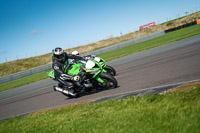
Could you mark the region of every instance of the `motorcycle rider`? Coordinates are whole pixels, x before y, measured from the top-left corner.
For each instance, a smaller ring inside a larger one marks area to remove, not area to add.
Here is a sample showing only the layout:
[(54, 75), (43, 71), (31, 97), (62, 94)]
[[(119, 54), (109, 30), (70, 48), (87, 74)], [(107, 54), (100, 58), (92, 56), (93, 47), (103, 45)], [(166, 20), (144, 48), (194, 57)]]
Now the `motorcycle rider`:
[(52, 67), (54, 70), (55, 79), (58, 81), (59, 81), (58, 87), (64, 88), (65, 86), (67, 90), (71, 92), (68, 92), (73, 95), (76, 95), (73, 92), (73, 88), (74, 86), (72, 82), (72, 80), (76, 82), (78, 86), (80, 85), (78, 81), (80, 80), (80, 76), (73, 76), (66, 74), (65, 70), (66, 71), (70, 67), (70, 63), (69, 61), (70, 59), (85, 60), (85, 58), (77, 55), (74, 55), (64, 52), (63, 48), (57, 47), (56, 48), (52, 50), (53, 55), (52, 58)]

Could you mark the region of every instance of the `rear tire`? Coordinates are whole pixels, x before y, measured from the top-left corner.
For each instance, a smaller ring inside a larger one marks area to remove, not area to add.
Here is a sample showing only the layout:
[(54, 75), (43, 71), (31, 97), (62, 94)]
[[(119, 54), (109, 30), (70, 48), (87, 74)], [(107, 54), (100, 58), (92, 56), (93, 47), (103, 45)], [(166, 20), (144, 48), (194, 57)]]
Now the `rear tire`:
[(112, 66), (106, 65), (104, 69), (108, 72), (106, 73), (108, 73), (113, 76), (116, 76), (116, 71)]

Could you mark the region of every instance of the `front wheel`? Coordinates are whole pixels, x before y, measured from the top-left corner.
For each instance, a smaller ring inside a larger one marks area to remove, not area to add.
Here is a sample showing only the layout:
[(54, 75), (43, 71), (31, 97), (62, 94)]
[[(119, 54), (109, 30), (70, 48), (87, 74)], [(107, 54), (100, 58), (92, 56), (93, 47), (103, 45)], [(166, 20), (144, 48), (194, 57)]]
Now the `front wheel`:
[(116, 71), (112, 66), (106, 65), (104, 69), (108, 72), (106, 73), (108, 73), (113, 76), (116, 76)]
[(118, 85), (118, 83), (116, 79), (111, 75), (107, 73), (102, 73), (100, 76), (100, 78), (105, 82), (103, 83), (98, 83), (98, 88), (105, 89), (109, 89), (116, 88)]

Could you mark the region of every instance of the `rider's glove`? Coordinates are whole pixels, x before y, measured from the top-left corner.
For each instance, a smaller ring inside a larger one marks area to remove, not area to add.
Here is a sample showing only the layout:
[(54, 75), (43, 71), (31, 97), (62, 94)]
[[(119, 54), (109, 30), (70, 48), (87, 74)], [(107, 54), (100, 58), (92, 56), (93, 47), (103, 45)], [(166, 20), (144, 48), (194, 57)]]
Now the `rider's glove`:
[(82, 58), (84, 59), (82, 60), (86, 61), (91, 58), (86, 56)]
[(81, 80), (80, 79), (80, 76), (74, 76), (72, 79), (72, 80), (77, 81)]

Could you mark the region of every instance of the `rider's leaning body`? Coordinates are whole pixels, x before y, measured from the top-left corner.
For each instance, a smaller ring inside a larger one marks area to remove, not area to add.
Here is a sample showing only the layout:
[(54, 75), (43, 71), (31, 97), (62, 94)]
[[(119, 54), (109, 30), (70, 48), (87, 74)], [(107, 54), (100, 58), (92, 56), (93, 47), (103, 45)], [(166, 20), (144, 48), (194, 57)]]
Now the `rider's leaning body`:
[(73, 59), (82, 60), (85, 58), (77, 55), (73, 55), (65, 52), (64, 51), (62, 48), (58, 47), (52, 50), (53, 55), (52, 58), (52, 67), (54, 70), (54, 75), (56, 80), (57, 80), (64, 85), (68, 87), (72, 87), (73, 85), (74, 84), (70, 83), (70, 81), (73, 77), (73, 80), (79, 80), (80, 77), (78, 76), (72, 77), (70, 74), (69, 76), (66, 72), (68, 68), (69, 70), (69, 59)]

